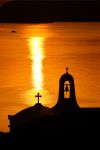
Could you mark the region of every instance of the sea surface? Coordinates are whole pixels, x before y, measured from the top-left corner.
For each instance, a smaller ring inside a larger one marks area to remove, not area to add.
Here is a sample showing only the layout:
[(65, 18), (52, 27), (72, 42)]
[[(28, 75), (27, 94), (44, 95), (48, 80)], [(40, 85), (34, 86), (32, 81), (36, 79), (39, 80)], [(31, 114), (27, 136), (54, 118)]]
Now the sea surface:
[(62, 74), (66, 73), (66, 67), (70, 68), (68, 69), (69, 73), (74, 76), (76, 94), (77, 102), (80, 107), (100, 107), (100, 45), (100, 22), (83, 22), (85, 23), (76, 22), (70, 23), (72, 22), (53, 22), (55, 23), (39, 24), (29, 24), (1, 23), (0, 26), (0, 131), (9, 131), (9, 126), (8, 114), (12, 115), (25, 108), (32, 106), (37, 102), (37, 97), (34, 96), (39, 92), (41, 96), (39, 100), (42, 104), (48, 107), (54, 106), (57, 102), (58, 98), (59, 86), (59, 80)]

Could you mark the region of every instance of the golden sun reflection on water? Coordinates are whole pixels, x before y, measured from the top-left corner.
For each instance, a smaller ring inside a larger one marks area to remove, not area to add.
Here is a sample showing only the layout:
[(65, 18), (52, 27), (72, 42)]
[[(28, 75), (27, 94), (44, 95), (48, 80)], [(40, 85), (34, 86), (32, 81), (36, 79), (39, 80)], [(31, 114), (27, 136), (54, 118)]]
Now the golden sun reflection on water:
[(30, 48), (31, 52), (31, 56), (30, 56), (33, 61), (32, 66), (32, 77), (33, 83), (32, 83), (36, 91), (39, 91), (43, 89), (43, 79), (42, 66), (43, 68), (42, 63), (42, 61), (44, 57), (43, 50), (43, 44), (44, 38), (42, 37), (34, 37), (30, 39), (30, 43), (31, 49)]
[[(33, 105), (33, 104), (37, 103), (37, 100), (35, 96), (38, 92), (43, 95), (47, 92), (46, 91), (43, 86), (43, 78), (44, 80), (43, 73), (43, 62), (44, 56), (45, 58), (43, 47), (44, 49), (44, 42), (45, 38), (43, 37), (31, 37), (28, 42), (29, 42), (30, 54), (30, 58), (32, 61), (32, 88), (27, 92), (25, 97), (27, 97), (28, 101), (27, 101), (29, 105)], [(42, 98), (41, 97), (41, 102), (44, 103)]]

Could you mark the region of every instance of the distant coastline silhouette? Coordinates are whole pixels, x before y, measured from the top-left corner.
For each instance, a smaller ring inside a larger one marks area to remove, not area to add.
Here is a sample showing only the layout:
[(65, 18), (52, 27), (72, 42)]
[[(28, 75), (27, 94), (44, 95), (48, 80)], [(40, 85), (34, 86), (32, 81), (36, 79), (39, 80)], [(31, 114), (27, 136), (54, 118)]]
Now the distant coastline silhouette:
[(63, 22), (66, 21), (100, 21), (100, 1), (98, 0), (88, 1), (78, 0), (80, 1), (71, 0), (59, 1), (61, 0), (55, 1), (50, 0), (48, 1), (31, 1), (25, 0), (23, 1), (17, 0), (15, 1), (9, 1), (3, 5), (0, 9), (0, 22), (4, 22), (21, 23), (42, 23), (46, 23), (56, 21), (60, 22), (63, 21)]

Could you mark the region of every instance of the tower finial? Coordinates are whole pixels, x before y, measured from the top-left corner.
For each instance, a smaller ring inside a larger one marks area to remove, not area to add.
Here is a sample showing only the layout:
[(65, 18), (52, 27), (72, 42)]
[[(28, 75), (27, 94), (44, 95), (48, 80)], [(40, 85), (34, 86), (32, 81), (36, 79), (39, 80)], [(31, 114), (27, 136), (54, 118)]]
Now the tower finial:
[(68, 73), (68, 67), (66, 67), (66, 73)]

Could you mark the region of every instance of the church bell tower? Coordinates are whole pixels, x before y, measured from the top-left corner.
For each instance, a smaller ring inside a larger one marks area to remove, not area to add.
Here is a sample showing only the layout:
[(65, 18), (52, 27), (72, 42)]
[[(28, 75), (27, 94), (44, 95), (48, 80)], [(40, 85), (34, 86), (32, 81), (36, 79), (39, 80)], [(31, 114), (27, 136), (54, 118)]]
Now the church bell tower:
[(54, 110), (60, 111), (61, 110), (63, 112), (72, 111), (76, 111), (80, 108), (79, 107), (76, 100), (75, 90), (74, 79), (68, 72), (68, 68), (66, 68), (66, 73), (61, 76), (59, 82), (59, 90), (58, 101), (56, 105), (54, 106)]

